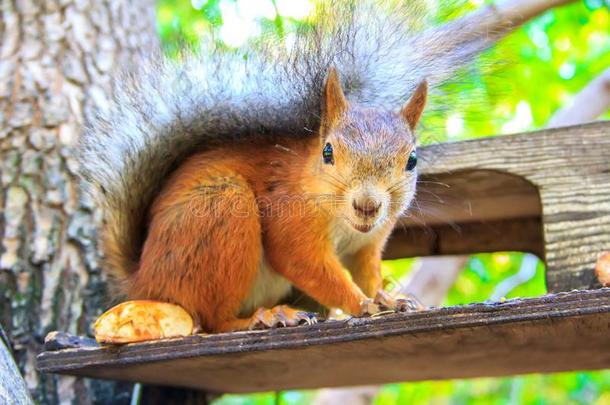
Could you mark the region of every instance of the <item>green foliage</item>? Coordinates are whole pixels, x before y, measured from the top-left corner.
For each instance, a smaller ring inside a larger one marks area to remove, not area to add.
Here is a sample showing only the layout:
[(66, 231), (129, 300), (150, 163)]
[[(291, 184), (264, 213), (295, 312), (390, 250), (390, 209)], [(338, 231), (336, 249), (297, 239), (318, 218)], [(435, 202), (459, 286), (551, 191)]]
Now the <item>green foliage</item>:
[[(531, 375), (508, 378), (485, 378), (465, 380), (431, 381), (411, 383), (387, 384), (381, 388), (373, 403), (377, 405), (407, 404), (412, 405), (442, 404), (461, 405), (507, 405), (511, 404), (534, 405), (610, 405), (610, 370), (595, 372), (580, 372)], [(315, 396), (315, 391), (287, 391), (280, 393), (267, 393), (248, 395), (226, 395), (215, 401), (214, 405), (308, 405)]]
[[(448, 294), (444, 305), (459, 305), (493, 299), (494, 294), (502, 282), (519, 276), (525, 254), (512, 252), (508, 253), (501, 252), (490, 254), (480, 254), (471, 256), (464, 270)], [(505, 299), (541, 296), (547, 291), (544, 276), (544, 264), (539, 259), (535, 271), (532, 275), (527, 274), (511, 289), (507, 293), (499, 295)]]
[[(543, 127), (554, 112), (570, 103), (573, 96), (591, 80), (610, 66), (610, 12), (602, 0), (588, 0), (551, 10), (514, 32), (483, 55), (480, 60), (452, 82), (444, 86), (431, 99), (431, 104), (424, 116), (423, 142), (434, 142), (525, 131)], [(160, 0), (158, 4), (159, 32), (163, 43), (170, 53), (182, 46), (196, 46), (201, 35), (213, 35), (222, 46), (232, 46), (222, 41), (220, 30), (224, 22), (221, 7), (239, 4), (236, 0), (204, 0), (180, 1)], [(276, 13), (256, 16), (254, 20), (258, 25), (257, 35), (273, 35), (282, 37), (287, 28), (300, 24), (299, 19), (281, 15), (276, 1), (269, 0), (269, 7)], [(423, 2), (436, 11), (436, 24), (455, 18), (474, 9), (480, 1)]]
[(455, 140), (498, 134), (520, 132), (544, 127), (554, 112), (570, 103), (574, 95), (596, 76), (610, 66), (610, 37), (608, 29), (610, 25), (610, 11), (601, 1), (583, 1), (549, 11), (508, 36), (482, 56), (479, 63), (469, 69), (461, 79), (442, 88), (443, 96), (431, 99), (433, 104), (440, 102), (451, 107), (442, 109), (431, 108), (431, 113), (425, 116), (427, 126), (434, 135), (423, 138), (430, 141)]
[[(573, 96), (610, 65), (610, 15), (608, 3), (603, 0), (584, 0), (567, 6), (551, 10), (510, 35), (484, 54), (475, 65), (466, 70), (452, 82), (444, 85), (433, 98), (424, 118), (423, 142), (434, 142), (524, 131), (544, 127), (553, 113), (569, 104)], [(400, 403), (419, 404), (610, 404), (610, 371), (565, 373), (502, 378), (392, 384), (383, 386), (374, 403), (381, 405)], [(161, 39), (169, 54), (175, 54), (182, 46), (195, 47), (202, 35), (212, 35), (219, 45), (230, 48), (242, 38), (223, 31), (235, 16), (236, 7), (250, 5), (250, 12), (255, 13), (254, 26), (246, 19), (235, 35), (249, 30), (256, 35), (272, 35), (282, 38), (289, 29), (301, 23), (299, 7), (305, 4), (297, 0), (281, 0), (257, 1), (255, 6), (245, 0), (158, 0), (158, 28)], [(522, 266), (525, 255), (520, 253), (474, 254), (446, 298), (444, 305), (455, 305), (484, 301), (503, 292), (506, 298), (537, 296), (545, 292), (543, 263), (539, 262), (532, 273), (523, 274)], [(251, 395), (226, 395), (214, 402), (221, 405), (309, 404), (316, 391), (288, 391), (280, 393), (266, 393)], [(435, 22), (441, 23), (467, 13), (488, 0), (462, 0), (458, 8), (455, 1), (428, 0), (422, 3), (436, 11)], [(384, 277), (398, 280), (408, 274), (416, 258), (383, 262)], [(508, 283), (510, 288), (501, 290)]]
[(608, 404), (610, 399), (608, 392), (610, 388), (610, 370), (600, 372), (584, 372), (521, 376), (510, 378), (487, 378), (479, 379), (413, 383), (409, 384), (392, 384), (384, 386), (376, 398), (374, 405), (405, 404), (415, 405), (434, 404), (450, 404), (457, 405), (461, 404), (478, 405), (529, 404), (535, 405), (578, 404)]
[[(443, 306), (461, 305), (470, 303), (486, 301), (492, 299), (495, 293), (500, 291), (498, 287), (503, 286), (508, 281), (516, 279), (513, 287), (499, 297), (508, 299), (540, 296), (546, 292), (544, 273), (544, 263), (538, 259), (534, 272), (521, 275), (523, 272), (522, 267), (525, 254), (516, 252), (499, 252), (497, 253), (471, 255), (464, 269), (447, 295)], [(385, 260), (382, 267), (384, 277), (393, 280), (403, 279), (411, 271), (413, 264), (417, 259)]]

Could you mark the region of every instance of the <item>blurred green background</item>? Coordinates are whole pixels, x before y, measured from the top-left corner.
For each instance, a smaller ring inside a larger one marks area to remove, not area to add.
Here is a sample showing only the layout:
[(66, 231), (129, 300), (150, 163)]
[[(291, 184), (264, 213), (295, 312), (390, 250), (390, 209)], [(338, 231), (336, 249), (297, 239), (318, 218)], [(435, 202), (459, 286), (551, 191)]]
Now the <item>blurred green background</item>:
[[(485, 136), (493, 136), (543, 128), (555, 111), (569, 104), (575, 94), (594, 78), (610, 66), (610, 0), (583, 0), (568, 6), (550, 10), (512, 33), (480, 57), (478, 62), (461, 73), (458, 80), (441, 88), (424, 117), (422, 142), (450, 141)], [(375, 396), (374, 404), (610, 404), (610, 371), (519, 376), (511, 378), (497, 378), (393, 384), (383, 386)], [(259, 35), (282, 35), (300, 24), (313, 7), (309, 0), (158, 0), (158, 30), (167, 53), (172, 55), (183, 46), (195, 47), (203, 36), (213, 35), (213, 40), (223, 47), (234, 48)], [(471, 255), (463, 272), (447, 295), (443, 305), (454, 305), (484, 301), (497, 296), (501, 283), (520, 272), (524, 255), (519, 252)], [(226, 395), (216, 400), (214, 404), (311, 404), (317, 395), (316, 391), (289, 391), (249, 395)], [(431, 19), (438, 24), (466, 13), (490, 1), (483, 0), (457, 1), (425, 0), (410, 0), (421, 2), (429, 8)], [(523, 275), (515, 286), (501, 294), (507, 298), (537, 296), (545, 293), (544, 266), (540, 261), (534, 272)], [(397, 280), (411, 270), (414, 259), (384, 261), (384, 275)], [(607, 112), (602, 118), (610, 118)]]

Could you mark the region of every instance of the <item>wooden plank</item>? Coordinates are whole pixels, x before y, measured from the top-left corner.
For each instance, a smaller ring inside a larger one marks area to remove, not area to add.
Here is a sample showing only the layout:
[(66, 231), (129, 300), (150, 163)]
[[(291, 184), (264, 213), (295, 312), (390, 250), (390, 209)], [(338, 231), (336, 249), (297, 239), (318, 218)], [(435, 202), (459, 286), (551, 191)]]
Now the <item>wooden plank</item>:
[[(482, 222), (537, 217), (541, 217), (542, 209), (540, 197), (537, 187), (524, 178), (508, 173), (492, 170), (471, 169), (471, 170), (431, 175), (427, 174), (421, 175), (418, 184), (417, 199), (411, 211), (412, 217), (408, 217), (401, 220), (401, 224), (408, 226), (416, 226), (421, 225), (422, 221), (427, 225), (445, 225), (452, 223)], [(433, 168), (424, 167), (426, 173)], [(447, 149), (456, 144), (447, 144)]]
[(517, 251), (533, 253), (544, 260), (543, 226), (539, 217), (494, 221), (453, 223), (449, 225), (443, 225), (400, 227), (393, 232), (384, 251), (384, 258), (391, 259), (422, 256), (455, 255), (504, 251)]
[(397, 381), (460, 378), (585, 369), (600, 369), (610, 367), (608, 340), (610, 329), (610, 288), (590, 291), (576, 291), (537, 298), (429, 310), (412, 314), (394, 314), (373, 318), (328, 322), (302, 327), (211, 335), (198, 335), (185, 338), (94, 349), (69, 349), (39, 354), (38, 365), (41, 371), (195, 388), (216, 392), (242, 392), (384, 383)]
[[(600, 287), (592, 273), (599, 253), (610, 248), (610, 121), (504, 136), (428, 146), (420, 149), (422, 181), (417, 204), (423, 207), (424, 213), (402, 224), (398, 229), (406, 227), (406, 232), (416, 234), (422, 223), (438, 233), (436, 228), (450, 225), (459, 227), (466, 223), (495, 224), (496, 228), (504, 221), (524, 221), (528, 218), (541, 218), (541, 237), (527, 233), (524, 237), (530, 240), (531, 246), (525, 250), (538, 252), (543, 241), (547, 268), (547, 285), (550, 292), (556, 292)], [(472, 245), (472, 253), (489, 251), (487, 238), (476, 241), (479, 230), (472, 227), (472, 233), (462, 233), (461, 240), (455, 239), (461, 246), (446, 244), (442, 251), (432, 249), (432, 254), (449, 252), (471, 253), (464, 250)]]

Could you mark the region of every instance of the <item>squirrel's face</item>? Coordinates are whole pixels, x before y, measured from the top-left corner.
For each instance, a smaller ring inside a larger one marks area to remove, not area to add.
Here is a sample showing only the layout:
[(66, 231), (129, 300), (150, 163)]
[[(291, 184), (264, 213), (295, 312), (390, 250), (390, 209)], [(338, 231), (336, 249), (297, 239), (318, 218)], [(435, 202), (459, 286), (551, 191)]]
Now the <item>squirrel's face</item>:
[(319, 155), (314, 159), (318, 172), (317, 192), (329, 202), (321, 205), (331, 214), (343, 219), (357, 231), (368, 232), (389, 221), (394, 221), (411, 203), (415, 195), (417, 154), (413, 132), (422, 113), (427, 98), (427, 84), (424, 80), (416, 89), (408, 102), (397, 112), (380, 111), (351, 105), (344, 96), (336, 71), (331, 68), (323, 92), (323, 107), (320, 131)]
[(318, 189), (327, 201), (322, 206), (331, 214), (345, 221), (356, 230), (365, 233), (379, 227), (388, 221), (394, 221), (410, 204), (415, 194), (417, 154), (414, 137), (404, 119), (397, 113), (383, 112), (367, 109), (350, 108), (339, 123), (331, 129), (321, 138), (317, 167)]

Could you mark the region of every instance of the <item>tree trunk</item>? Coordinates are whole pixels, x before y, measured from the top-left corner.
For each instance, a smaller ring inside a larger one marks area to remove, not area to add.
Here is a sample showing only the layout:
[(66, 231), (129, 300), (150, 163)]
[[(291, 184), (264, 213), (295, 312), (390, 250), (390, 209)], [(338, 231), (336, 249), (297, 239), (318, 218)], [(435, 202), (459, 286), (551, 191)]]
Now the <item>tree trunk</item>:
[(46, 333), (52, 330), (62, 330), (77, 334), (87, 334), (92, 321), (99, 313), (106, 298), (99, 262), (95, 231), (99, 218), (81, 198), (75, 171), (74, 146), (81, 130), (84, 118), (96, 107), (103, 107), (110, 90), (110, 74), (112, 69), (123, 65), (141, 50), (156, 47), (154, 4), (152, 0), (131, 1), (93, 0), (49, 0), (38, 2), (31, 0), (0, 0), (0, 232), (0, 319), (13, 345), (16, 360), (34, 400), (41, 403), (74, 403), (107, 402), (111, 399), (129, 399), (130, 386), (37, 374), (35, 367), (35, 359)]

